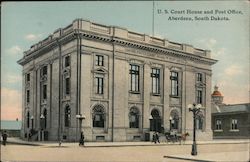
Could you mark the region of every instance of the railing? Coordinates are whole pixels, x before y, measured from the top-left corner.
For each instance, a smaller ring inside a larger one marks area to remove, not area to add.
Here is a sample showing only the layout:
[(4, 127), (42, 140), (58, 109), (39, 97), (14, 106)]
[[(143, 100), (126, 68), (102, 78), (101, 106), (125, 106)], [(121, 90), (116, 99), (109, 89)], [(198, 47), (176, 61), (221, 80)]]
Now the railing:
[(194, 54), (199, 55), (206, 56), (206, 54), (205, 50), (199, 49), (195, 49), (194, 52)]
[(134, 39), (137, 40), (144, 41), (144, 35), (142, 34), (137, 33), (133, 32), (128, 32), (128, 38)]
[(168, 47), (171, 48), (179, 50), (182, 50), (182, 44), (171, 42), (170, 41)]
[(163, 46), (164, 44), (164, 40), (159, 38), (152, 37), (151, 40), (152, 43), (154, 44)]
[(102, 33), (106, 33), (109, 34), (110, 32), (110, 28), (104, 25), (93, 23), (91, 23), (90, 29), (94, 31)]
[[(179, 43), (173, 42), (168, 42), (166, 46), (165, 44), (165, 40), (160, 38), (147, 36), (147, 35), (135, 32), (129, 31), (126, 29), (121, 29), (123, 28), (120, 29), (125, 31), (123, 32), (128, 34), (121, 37), (122, 38), (127, 38), (131, 40), (137, 40), (143, 42), (149, 43), (171, 49), (179, 50), (180, 51), (184, 51), (195, 54), (196, 55), (203, 56), (207, 56), (207, 55), (206, 51), (201, 49), (191, 47), (193, 48), (193, 50), (185, 51), (188, 50), (182, 46), (184, 45)], [(33, 45), (30, 49), (23, 53), (27, 56), (32, 52), (41, 47), (47, 44), (56, 38), (60, 37), (63, 33), (63, 35), (70, 33), (74, 29), (81, 29), (84, 27), (78, 25), (74, 26), (74, 24), (82, 24), (86, 20), (78, 19), (80, 20), (75, 20), (73, 23), (62, 29), (57, 29), (53, 34), (49, 36), (45, 39)], [(86, 21), (85, 25), (83, 30), (96, 32), (97, 33), (101, 33), (111, 35), (112, 29), (112, 27), (95, 23), (92, 23), (88, 21)], [(78, 21), (80, 22), (75, 22)]]
[(63, 34), (66, 34), (73, 30), (73, 24), (68, 25), (66, 28), (63, 29)]

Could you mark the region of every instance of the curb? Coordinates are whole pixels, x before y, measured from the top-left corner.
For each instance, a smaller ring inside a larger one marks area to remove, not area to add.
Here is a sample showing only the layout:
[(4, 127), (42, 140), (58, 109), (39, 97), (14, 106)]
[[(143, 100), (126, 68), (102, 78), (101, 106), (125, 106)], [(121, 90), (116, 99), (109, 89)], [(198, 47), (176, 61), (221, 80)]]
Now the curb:
[[(6, 145), (10, 144), (9, 145), (15, 144), (16, 145), (24, 145), (37, 146), (43, 146), (40, 144), (28, 143), (16, 142), (12, 141), (8, 141), (7, 140)], [(1, 144), (2, 146), (2, 141)]]
[[(156, 144), (152, 143), (148, 143), (146, 144), (125, 144), (115, 145), (111, 144), (105, 145), (86, 145), (83, 147), (133, 147), (140, 146), (138, 147), (147, 146), (179, 146), (188, 145), (192, 145), (192, 143), (181, 143), (183, 144), (177, 143), (164, 143)], [(34, 146), (52, 146), (50, 145), (52, 144), (53, 147), (57, 146), (59, 147), (61, 146), (55, 145), (56, 143), (34, 143), (30, 142), (14, 141), (7, 141), (7, 144), (27, 145)], [(233, 142), (228, 143), (222, 142), (220, 143), (197, 143), (197, 145), (211, 145), (228, 144), (249, 144), (250, 142), (237, 142), (239, 143)], [(77, 147), (78, 143), (77, 142), (75, 143), (62, 143), (62, 146), (67, 146), (67, 147), (76, 145)], [(65, 144), (67, 145), (64, 145)], [(71, 145), (68, 145), (69, 144)]]
[(175, 159), (188, 161), (201, 162), (215, 162), (213, 161), (206, 160), (196, 159), (186, 158), (171, 156), (165, 156), (162, 158)]

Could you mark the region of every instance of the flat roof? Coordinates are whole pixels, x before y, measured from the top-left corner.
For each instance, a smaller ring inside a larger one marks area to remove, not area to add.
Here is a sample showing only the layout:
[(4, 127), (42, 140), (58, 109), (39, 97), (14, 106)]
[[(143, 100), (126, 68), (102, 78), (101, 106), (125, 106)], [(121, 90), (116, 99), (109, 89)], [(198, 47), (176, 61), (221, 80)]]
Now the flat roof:
[(245, 112), (250, 112), (250, 103), (246, 103), (242, 104), (237, 104), (221, 105), (217, 105), (217, 112), (213, 113), (213, 114), (217, 113), (215, 114), (226, 113), (230, 113)]

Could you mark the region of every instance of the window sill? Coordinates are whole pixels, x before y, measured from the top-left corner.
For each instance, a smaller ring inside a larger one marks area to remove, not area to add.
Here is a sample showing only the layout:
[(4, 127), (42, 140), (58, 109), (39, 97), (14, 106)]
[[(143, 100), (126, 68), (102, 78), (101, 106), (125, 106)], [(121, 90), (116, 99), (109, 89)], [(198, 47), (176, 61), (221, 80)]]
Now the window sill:
[(63, 97), (62, 101), (66, 101), (70, 100), (70, 96), (66, 95), (68, 96), (64, 96), (64, 99)]
[(231, 132), (239, 132), (239, 129), (230, 129), (232, 130), (228, 130)]
[(140, 94), (140, 92), (138, 91), (129, 91), (129, 93), (136, 94)]
[(169, 96), (172, 98), (181, 98), (181, 96), (171, 95)]
[(223, 132), (223, 130), (214, 130), (214, 132)]
[(95, 93), (95, 95), (99, 96), (103, 96), (105, 94), (101, 93)]
[(151, 93), (152, 96), (161, 96), (161, 94), (159, 93)]

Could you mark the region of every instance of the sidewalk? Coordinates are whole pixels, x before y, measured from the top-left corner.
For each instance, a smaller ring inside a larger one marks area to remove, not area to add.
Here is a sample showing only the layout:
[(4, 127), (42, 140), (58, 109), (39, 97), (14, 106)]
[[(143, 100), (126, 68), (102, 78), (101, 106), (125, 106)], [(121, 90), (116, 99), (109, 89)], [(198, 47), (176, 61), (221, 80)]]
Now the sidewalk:
[[(174, 143), (170, 142), (168, 143), (164, 141), (163, 141), (160, 143), (155, 144), (152, 142), (138, 141), (140, 142), (85, 142), (85, 147), (118, 147), (137, 146), (155, 146), (164, 145), (180, 145), (180, 143), (180, 142), (176, 142)], [(41, 146), (59, 146), (59, 142), (57, 141), (25, 141), (19, 138), (8, 138), (8, 139), (7, 143), (12, 144), (26, 145)], [(250, 141), (249, 139), (235, 140), (224, 140), (226, 139), (221, 140), (215, 139), (217, 140), (207, 141), (197, 141), (198, 146), (199, 145), (216, 144), (224, 144), (243, 143), (250, 143)], [(78, 142), (62, 142), (61, 146), (78, 146)], [(185, 144), (183, 141), (181, 144), (184, 145), (191, 145), (192, 143), (192, 141), (185, 141)]]
[(247, 162), (250, 160), (249, 157), (249, 151), (241, 151), (239, 152), (236, 151), (232, 152), (228, 152), (210, 153), (200, 153), (196, 156), (193, 156), (189, 154), (187, 155), (174, 155), (164, 156), (164, 162), (190, 162), (190, 161), (194, 162), (198, 161), (196, 162)]

